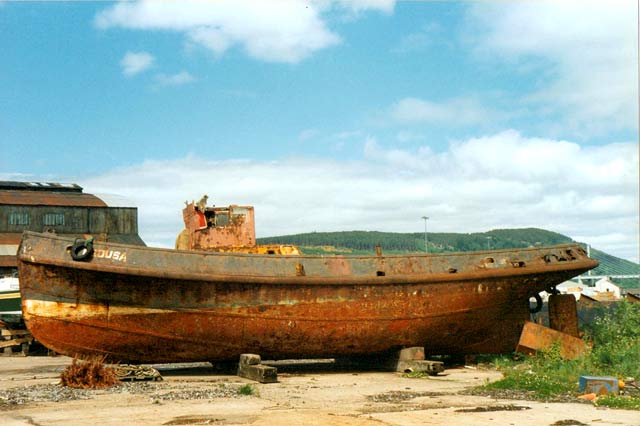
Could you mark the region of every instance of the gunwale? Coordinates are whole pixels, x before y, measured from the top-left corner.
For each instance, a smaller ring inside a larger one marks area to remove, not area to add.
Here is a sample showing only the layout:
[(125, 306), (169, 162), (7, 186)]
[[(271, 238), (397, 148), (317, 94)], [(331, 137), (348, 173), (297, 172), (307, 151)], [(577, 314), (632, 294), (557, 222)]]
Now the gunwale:
[[(413, 263), (448, 260), (456, 260), (473, 257), (479, 259), (500, 254), (560, 252), (577, 248), (577, 244), (566, 244), (536, 248), (526, 248), (514, 250), (504, 249), (500, 250), (438, 254), (425, 254), (370, 256), (280, 255), (233, 253), (199, 252), (152, 247), (148, 247), (109, 242), (97, 244), (112, 250), (128, 251), (130, 259), (132, 253), (157, 254), (168, 260), (182, 258), (171, 262), (178, 264), (182, 261), (192, 259), (238, 259), (238, 262), (256, 263), (255, 273), (218, 273), (214, 271), (191, 271), (187, 272), (171, 269), (171, 265), (152, 265), (125, 263), (91, 262), (73, 261), (70, 257), (52, 253), (38, 254), (37, 258), (24, 251), (22, 243), (18, 251), (18, 256), (22, 262), (33, 263), (111, 273), (190, 281), (238, 283), (249, 282), (258, 284), (323, 285), (389, 285), (437, 282), (447, 282), (513, 276), (534, 275), (559, 272), (583, 271), (594, 268), (599, 263), (589, 258), (567, 262), (560, 262), (552, 264), (531, 264), (520, 267), (507, 267), (479, 268), (452, 273), (426, 271), (407, 273), (387, 273), (383, 276), (359, 275), (351, 273), (323, 276), (313, 275), (295, 276), (295, 269), (290, 268), (287, 274), (276, 274), (268, 275), (270, 271), (260, 268), (260, 263), (305, 265), (322, 262), (381, 263), (402, 260)], [(70, 244), (73, 240), (68, 237), (25, 231), (23, 241), (31, 237), (41, 238)]]

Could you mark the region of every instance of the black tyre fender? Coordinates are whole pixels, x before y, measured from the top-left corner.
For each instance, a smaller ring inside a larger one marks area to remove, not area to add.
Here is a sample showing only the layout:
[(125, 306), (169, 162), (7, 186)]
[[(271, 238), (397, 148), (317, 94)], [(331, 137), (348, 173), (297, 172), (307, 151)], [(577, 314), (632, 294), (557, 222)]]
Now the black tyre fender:
[(89, 260), (93, 254), (93, 237), (85, 240), (78, 239), (71, 247), (70, 254), (73, 260), (78, 261), (82, 261)]
[(540, 312), (543, 306), (543, 302), (541, 297), (537, 292), (536, 294), (531, 296), (532, 297), (534, 297), (536, 301), (536, 306), (532, 308), (531, 306), (529, 309), (530, 313), (536, 313)]

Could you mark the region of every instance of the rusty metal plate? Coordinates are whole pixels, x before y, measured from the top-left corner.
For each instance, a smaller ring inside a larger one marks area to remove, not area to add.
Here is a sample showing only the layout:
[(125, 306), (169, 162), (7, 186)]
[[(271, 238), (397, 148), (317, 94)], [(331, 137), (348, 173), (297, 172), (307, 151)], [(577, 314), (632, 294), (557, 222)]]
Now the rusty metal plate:
[(586, 350), (586, 344), (581, 339), (535, 323), (527, 321), (524, 326), (517, 346), (515, 350), (518, 352), (531, 355), (540, 350), (548, 350), (555, 342), (559, 342), (562, 357), (568, 359), (573, 359), (583, 354)]

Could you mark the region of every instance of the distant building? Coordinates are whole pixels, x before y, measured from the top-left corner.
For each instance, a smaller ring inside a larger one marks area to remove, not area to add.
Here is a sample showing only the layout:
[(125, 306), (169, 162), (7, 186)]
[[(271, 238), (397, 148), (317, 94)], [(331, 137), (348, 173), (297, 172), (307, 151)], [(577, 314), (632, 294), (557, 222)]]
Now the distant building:
[(556, 288), (561, 294), (573, 294), (576, 300), (580, 300), (581, 294), (588, 294), (591, 292), (591, 288), (585, 284), (578, 282), (569, 280), (571, 281), (566, 281), (561, 284), (557, 285)]
[(612, 282), (610, 278), (606, 277), (596, 281), (595, 286), (595, 291), (601, 295), (607, 295), (608, 298), (612, 294), (614, 299), (621, 299), (621, 290), (619, 286)]
[(90, 234), (97, 240), (118, 242), (137, 245), (145, 245), (138, 234), (137, 211), (136, 207), (114, 203), (91, 194), (83, 193), (83, 189), (76, 184), (0, 181), (0, 277), (14, 273), (17, 267), (16, 253), (22, 236), (23, 231), (49, 232), (65, 236), (82, 237), (86, 234)]

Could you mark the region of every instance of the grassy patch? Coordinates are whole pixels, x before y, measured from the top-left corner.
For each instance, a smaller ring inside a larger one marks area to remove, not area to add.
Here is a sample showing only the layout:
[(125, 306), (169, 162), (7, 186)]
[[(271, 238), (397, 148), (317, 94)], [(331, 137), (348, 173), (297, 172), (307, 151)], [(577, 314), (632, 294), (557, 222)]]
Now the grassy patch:
[(607, 395), (596, 398), (596, 405), (605, 407), (614, 408), (634, 410), (640, 410), (640, 398), (636, 397), (632, 397), (620, 395)]
[(413, 371), (409, 372), (403, 373), (403, 377), (410, 378), (426, 378), (430, 375), (426, 372), (422, 371)]
[(238, 388), (238, 394), (241, 395), (247, 396), (254, 395), (255, 391), (255, 390), (250, 384), (246, 384)]
[[(519, 361), (503, 356), (493, 358), (493, 366), (503, 373), (504, 379), (486, 385), (481, 388), (488, 391), (501, 390), (522, 391), (527, 393), (530, 398), (542, 400), (565, 399), (579, 396), (578, 385), (580, 376), (611, 376), (621, 379), (629, 377), (640, 379), (640, 305), (621, 302), (616, 308), (601, 315), (585, 329), (585, 339), (592, 348), (582, 357), (572, 360), (561, 359), (559, 345), (553, 345), (549, 350), (540, 352), (535, 356), (529, 357), (518, 355)], [(627, 391), (626, 395), (614, 395), (598, 397), (597, 405), (619, 408), (640, 410), (640, 396), (636, 393), (631, 394)]]

